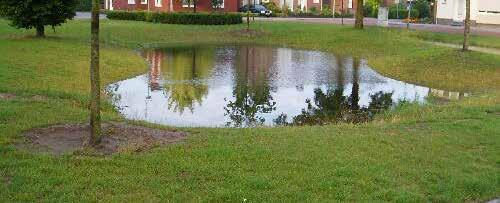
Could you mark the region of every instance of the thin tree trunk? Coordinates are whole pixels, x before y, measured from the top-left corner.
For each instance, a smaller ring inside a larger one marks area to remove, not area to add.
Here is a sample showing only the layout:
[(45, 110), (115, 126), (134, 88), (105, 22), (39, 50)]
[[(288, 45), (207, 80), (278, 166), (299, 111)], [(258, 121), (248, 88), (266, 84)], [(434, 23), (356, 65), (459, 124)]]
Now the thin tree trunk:
[(359, 98), (359, 88), (360, 90), (359, 83), (359, 69), (360, 61), (356, 58), (354, 56), (353, 61), (353, 73), (352, 78), (353, 76), (352, 82), (353, 84), (351, 94), (351, 109), (354, 110), (359, 110), (360, 106), (359, 105), (360, 96)]
[(363, 29), (363, 18), (364, 20), (363, 11), (363, 7), (364, 1), (362, 0), (358, 0), (357, 3), (356, 9), (355, 26), (356, 29)]
[(193, 12), (196, 13), (197, 12), (197, 8), (196, 1), (193, 1)]
[(41, 26), (37, 26), (36, 29), (36, 36), (39, 37), (45, 37), (45, 30), (43, 25), (39, 25)]
[(470, 26), (471, 22), (470, 21), (470, 0), (466, 0), (466, 16), (464, 24), (464, 34), (463, 49), (461, 50), (466, 51), (470, 50), (469, 49), (469, 44)]
[(90, 113), (90, 129), (91, 133), (90, 144), (95, 146), (100, 143), (101, 139), (101, 127), (100, 104), (100, 90), (99, 55), (99, 0), (92, 0), (91, 33), (91, 59), (90, 70), (91, 90)]

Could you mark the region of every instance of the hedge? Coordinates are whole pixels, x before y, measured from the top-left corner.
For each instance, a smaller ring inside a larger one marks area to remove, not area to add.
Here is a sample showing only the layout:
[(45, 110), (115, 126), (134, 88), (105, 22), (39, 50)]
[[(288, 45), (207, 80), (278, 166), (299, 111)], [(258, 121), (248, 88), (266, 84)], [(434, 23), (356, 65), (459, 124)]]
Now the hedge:
[[(392, 6), (389, 10), (389, 19), (395, 19), (398, 17), (397, 10), (398, 12), (397, 8), (393, 7)], [(406, 19), (408, 16), (408, 10), (405, 8), (399, 8), (399, 19)], [(411, 18), (413, 19), (415, 18), (419, 18), (419, 11), (416, 9), (412, 9), (411, 12)]]
[(144, 21), (157, 23), (172, 24), (188, 24), (211, 25), (218, 25), (235, 24), (239, 24), (243, 22), (241, 14), (235, 13), (176, 13), (154, 12), (136, 11), (138, 12), (120, 11), (108, 11), (106, 13), (108, 19), (115, 20), (121, 20)]

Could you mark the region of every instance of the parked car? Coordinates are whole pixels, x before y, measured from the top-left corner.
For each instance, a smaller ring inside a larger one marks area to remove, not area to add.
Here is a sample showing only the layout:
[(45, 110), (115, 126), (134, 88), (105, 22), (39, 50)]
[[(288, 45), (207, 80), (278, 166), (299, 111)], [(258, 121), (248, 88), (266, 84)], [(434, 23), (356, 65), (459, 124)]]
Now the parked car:
[(267, 9), (267, 8), (262, 5), (244, 5), (244, 6), (240, 8), (240, 12), (247, 12), (249, 9), (251, 13), (253, 13), (258, 14), (263, 16), (270, 17), (272, 15), (272, 11)]

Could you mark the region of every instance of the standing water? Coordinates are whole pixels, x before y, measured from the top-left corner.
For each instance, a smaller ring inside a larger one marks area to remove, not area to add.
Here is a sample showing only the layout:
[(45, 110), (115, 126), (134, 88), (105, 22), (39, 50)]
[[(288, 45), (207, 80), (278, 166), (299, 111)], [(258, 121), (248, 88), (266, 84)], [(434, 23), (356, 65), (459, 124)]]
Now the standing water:
[(173, 126), (236, 127), (285, 125), (320, 124), (342, 122), (358, 123), (370, 120), (377, 113), (389, 108), (402, 101), (415, 102), (422, 102), (430, 95), (452, 99), (458, 99), (468, 95), (463, 93), (443, 91), (406, 83), (382, 76), (370, 68), (364, 60), (321, 52), (259, 46), (194, 46), (163, 49), (147, 50), (141, 53), (150, 65), (149, 72), (108, 86), (107, 91), (112, 95), (113, 103), (126, 118)]

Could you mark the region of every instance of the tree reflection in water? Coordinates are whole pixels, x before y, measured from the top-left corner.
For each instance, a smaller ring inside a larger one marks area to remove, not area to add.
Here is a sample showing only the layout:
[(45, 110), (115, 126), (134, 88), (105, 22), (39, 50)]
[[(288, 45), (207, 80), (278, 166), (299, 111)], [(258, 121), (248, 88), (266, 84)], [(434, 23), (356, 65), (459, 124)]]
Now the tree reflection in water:
[(344, 96), (344, 81), (343, 72), (344, 68), (338, 59), (338, 63), (337, 82), (336, 86), (329, 85), (324, 92), (321, 88), (316, 88), (314, 91), (314, 103), (309, 99), (306, 100), (307, 107), (298, 115), (294, 117), (291, 123), (287, 122), (287, 114), (282, 114), (274, 120), (275, 125), (319, 125), (342, 122), (349, 123), (357, 123), (366, 122), (372, 119), (375, 114), (391, 107), (393, 103), (392, 97), (392, 93), (385, 93), (381, 91), (374, 94), (370, 95), (371, 100), (369, 103), (368, 107), (360, 107), (359, 102), (360, 98), (359, 73), (359, 59), (353, 59), (352, 82), (352, 90), (350, 96)]
[(269, 70), (273, 63), (272, 56), (272, 48), (261, 47), (259, 48), (245, 46), (239, 47), (239, 48), (236, 65), (235, 76), (235, 85), (233, 91), (234, 100), (232, 101), (225, 98), (228, 103), (224, 108), (225, 112), (225, 116), (229, 117), (230, 121), (225, 124), (229, 127), (255, 126), (262, 125), (266, 119), (258, 115), (260, 114), (272, 112), (275, 108), (276, 102), (274, 102), (270, 92), (271, 88), (269, 84), (268, 76)]
[(171, 81), (176, 81), (171, 83), (167, 83), (163, 85), (163, 90), (168, 98), (168, 108), (180, 113), (181, 113), (186, 109), (193, 111), (195, 103), (201, 103), (204, 96), (208, 94), (208, 86), (201, 81), (208, 78), (214, 63), (215, 52), (215, 48), (183, 47), (179, 48), (176, 48), (159, 51), (164, 54), (165, 63), (157, 63), (157, 66), (162, 66), (161, 71), (156, 71), (161, 73), (163, 77)]

